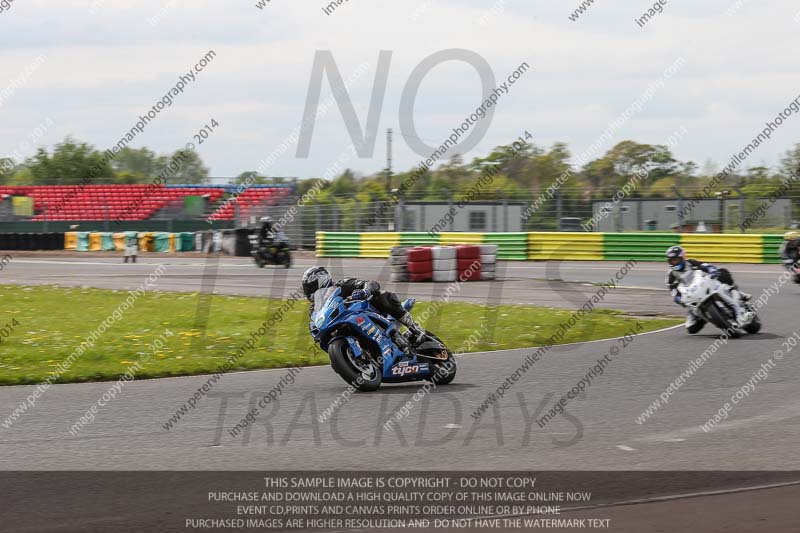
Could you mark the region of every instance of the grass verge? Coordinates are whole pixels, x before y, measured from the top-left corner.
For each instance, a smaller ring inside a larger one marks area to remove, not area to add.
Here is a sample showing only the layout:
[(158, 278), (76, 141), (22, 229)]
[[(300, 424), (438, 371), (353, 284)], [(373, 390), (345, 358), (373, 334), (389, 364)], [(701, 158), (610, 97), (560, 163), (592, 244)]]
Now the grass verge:
[[(209, 319), (205, 337), (195, 322), (198, 293), (149, 292), (142, 296), (63, 372), (54, 383), (118, 379), (137, 361), (143, 367), (135, 373), (138, 379), (215, 372), (284, 301), (259, 298), (215, 295), (211, 300)], [(4, 303), (0, 318), (0, 328), (13, 320), (16, 324), (0, 346), (0, 385), (42, 383), (129, 295), (124, 291), (83, 288), (0, 286)], [(542, 345), (562, 321), (570, 319), (571, 311), (529, 306), (506, 305), (489, 308), (471, 303), (446, 303), (425, 325), (440, 336), (453, 351), (483, 351)], [(308, 332), (307, 302), (299, 301), (279, 324), (269, 330), (233, 367), (238, 370), (328, 364), (328, 355), (316, 348)], [(645, 332), (677, 324), (677, 319), (637, 319), (617, 312), (597, 309), (577, 322), (566, 334), (563, 343), (615, 337), (640, 321)], [(429, 303), (419, 302), (413, 311), (416, 316), (423, 316)], [(157, 338), (165, 342), (153, 345)]]

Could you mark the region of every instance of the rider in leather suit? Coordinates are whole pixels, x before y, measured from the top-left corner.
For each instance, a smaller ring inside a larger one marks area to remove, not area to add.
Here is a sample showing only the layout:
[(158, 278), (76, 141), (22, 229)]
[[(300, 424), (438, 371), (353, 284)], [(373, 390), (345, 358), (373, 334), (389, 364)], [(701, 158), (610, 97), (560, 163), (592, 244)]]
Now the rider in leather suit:
[[(751, 312), (746, 310), (740, 303), (751, 299), (749, 294), (739, 291), (729, 271), (724, 268), (717, 268), (716, 266), (693, 259), (687, 259), (684, 248), (678, 246), (672, 246), (666, 253), (667, 261), (670, 267), (666, 280), (667, 287), (671, 292), (674, 302), (686, 308), (682, 302), (678, 287), (687, 284), (688, 274), (694, 270), (700, 270), (709, 274), (727, 287), (727, 291), (722, 291), (721, 297), (735, 309), (739, 323), (747, 322), (752, 317)], [(687, 320), (685, 326), (690, 334), (698, 333), (704, 326), (706, 321), (696, 315), (692, 309), (687, 308)]]
[(789, 231), (784, 234), (784, 240), (780, 248), (780, 254), (783, 264), (787, 269), (792, 270), (798, 266), (800, 266), (800, 231), (795, 230)]
[(340, 287), (342, 298), (350, 297), (357, 300), (366, 299), (372, 296), (371, 303), (380, 314), (391, 316), (409, 329), (412, 335), (412, 344), (419, 344), (426, 334), (425, 329), (416, 322), (410, 313), (404, 309), (396, 293), (388, 291), (381, 291), (379, 282), (371, 280), (363, 280), (355, 278), (346, 278), (334, 283), (326, 268), (319, 266), (309, 268), (303, 275), (302, 282), (302, 288), (305, 295), (310, 300), (309, 315), (313, 312), (313, 294), (319, 289), (332, 286)]

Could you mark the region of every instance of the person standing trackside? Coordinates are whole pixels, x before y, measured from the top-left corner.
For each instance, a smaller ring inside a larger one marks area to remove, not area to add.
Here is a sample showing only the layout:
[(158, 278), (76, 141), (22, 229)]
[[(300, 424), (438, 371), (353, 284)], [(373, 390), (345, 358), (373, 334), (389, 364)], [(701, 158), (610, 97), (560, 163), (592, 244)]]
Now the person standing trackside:
[(128, 258), (130, 257), (132, 263), (136, 263), (138, 254), (138, 236), (136, 232), (126, 232), (125, 242), (124, 259), (124, 263), (128, 263)]

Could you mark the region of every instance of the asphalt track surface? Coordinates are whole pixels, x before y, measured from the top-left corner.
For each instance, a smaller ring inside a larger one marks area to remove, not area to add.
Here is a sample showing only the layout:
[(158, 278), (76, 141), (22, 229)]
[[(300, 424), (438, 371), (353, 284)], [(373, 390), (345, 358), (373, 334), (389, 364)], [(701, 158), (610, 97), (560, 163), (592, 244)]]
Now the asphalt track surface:
[[(790, 349), (783, 343), (800, 329), (796, 311), (800, 287), (791, 283), (776, 285), (782, 273), (779, 265), (727, 265), (742, 288), (757, 298), (770, 286), (777, 287), (759, 312), (765, 327), (759, 334), (716, 344), (720, 348), (644, 424), (635, 421), (704, 350), (717, 340), (719, 332), (710, 326), (691, 337), (681, 327), (638, 336), (624, 349), (617, 339), (554, 347), (477, 421), (469, 415), (518, 367), (531, 348), (460, 356), (457, 380), (413, 401), (422, 384), (384, 386), (377, 393), (354, 395), (325, 423), (316, 419), (346, 388), (329, 367), (304, 368), (255, 423), (235, 438), (227, 432), (288, 373), (281, 369), (228, 374), (170, 431), (162, 425), (209, 378), (198, 376), (132, 382), (76, 437), (67, 430), (109, 387), (109, 383), (52, 386), (11, 429), (0, 428), (0, 470), (291, 470), (295, 469), (490, 470), (800, 470), (800, 346)], [(2, 272), (3, 283), (65, 285), (133, 289), (161, 262), (168, 267), (157, 288), (172, 291), (204, 291), (259, 296), (282, 296), (295, 289), (304, 267), (323, 261), (338, 275), (388, 279), (384, 260), (299, 260), (293, 269), (257, 269), (246, 259), (222, 258), (214, 269), (203, 258), (146, 257), (138, 265), (121, 265), (119, 259), (17, 257)], [(575, 309), (622, 268), (622, 263), (600, 262), (508, 263), (498, 265), (502, 281), (464, 284), (454, 299), (487, 303), (529, 303)], [(638, 315), (679, 314), (663, 287), (664, 265), (640, 262), (610, 292), (603, 305)], [(582, 397), (569, 402), (565, 413), (541, 428), (535, 421), (615, 347), (619, 348), (603, 375), (596, 378)], [(771, 359), (774, 365), (718, 426), (706, 433), (701, 427)], [(0, 389), (0, 416), (4, 419), (34, 387), (4, 387)], [(446, 284), (385, 285), (427, 301), (439, 299)], [(383, 423), (411, 399), (410, 414), (387, 431)], [(446, 324), (438, 331), (446, 340)]]

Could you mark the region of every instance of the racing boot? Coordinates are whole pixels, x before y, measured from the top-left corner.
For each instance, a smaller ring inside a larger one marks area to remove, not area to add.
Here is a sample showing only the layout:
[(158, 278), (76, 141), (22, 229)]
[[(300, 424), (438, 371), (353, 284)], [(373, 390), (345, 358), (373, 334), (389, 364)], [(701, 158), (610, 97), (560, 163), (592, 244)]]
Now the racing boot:
[(755, 313), (743, 307), (740, 303), (741, 300), (734, 295), (740, 292), (735, 289), (729, 288), (727, 291), (723, 290), (718, 293), (726, 302), (733, 307), (736, 314), (736, 326), (739, 327), (746, 325), (752, 320), (755, 315)]
[(423, 341), (427, 331), (416, 322), (410, 313), (406, 312), (398, 321), (409, 329), (409, 339), (412, 349)]
[(706, 323), (706, 321), (695, 314), (692, 310), (687, 310), (687, 318), (685, 326), (689, 334), (694, 334), (698, 332), (703, 328)]
[(749, 294), (741, 291), (737, 288), (733, 288), (731, 291), (731, 295), (735, 298), (739, 299), (740, 301), (745, 302), (750, 301), (750, 300), (752, 296)]

